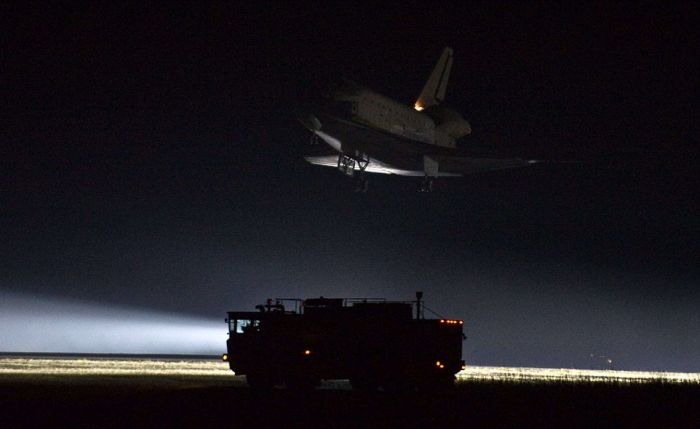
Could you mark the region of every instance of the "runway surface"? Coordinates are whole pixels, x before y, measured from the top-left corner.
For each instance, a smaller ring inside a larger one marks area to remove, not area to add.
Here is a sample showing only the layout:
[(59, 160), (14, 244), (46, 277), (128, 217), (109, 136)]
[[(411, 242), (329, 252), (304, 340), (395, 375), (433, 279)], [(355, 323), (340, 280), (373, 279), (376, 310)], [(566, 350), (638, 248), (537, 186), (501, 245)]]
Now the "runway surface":
[(614, 371), (573, 372), (560, 370), (472, 367), (460, 373), (457, 385), (453, 390), (438, 392), (356, 392), (344, 381), (326, 383), (318, 390), (302, 392), (280, 388), (269, 392), (258, 392), (247, 387), (244, 377), (232, 375), (225, 363), (209, 359), (164, 358), (66, 357), (28, 357), (13, 356), (0, 359), (0, 428), (50, 427), (55, 428), (159, 427), (324, 428), (412, 428), (487, 427), (491, 428), (536, 427), (596, 428), (645, 427), (700, 428), (700, 385), (697, 374), (625, 373)]
[[(0, 375), (30, 376), (120, 376), (159, 377), (184, 377), (226, 381), (239, 381), (241, 377), (234, 377), (227, 364), (218, 360), (202, 359), (189, 359), (185, 357), (157, 358), (110, 358), (81, 357), (77, 358), (17, 357), (0, 358)], [(579, 383), (584, 382), (647, 383), (683, 383), (700, 384), (700, 373), (688, 373), (569, 369), (469, 366), (457, 375), (457, 382), (482, 381), (515, 382), (536, 382), (549, 381)]]

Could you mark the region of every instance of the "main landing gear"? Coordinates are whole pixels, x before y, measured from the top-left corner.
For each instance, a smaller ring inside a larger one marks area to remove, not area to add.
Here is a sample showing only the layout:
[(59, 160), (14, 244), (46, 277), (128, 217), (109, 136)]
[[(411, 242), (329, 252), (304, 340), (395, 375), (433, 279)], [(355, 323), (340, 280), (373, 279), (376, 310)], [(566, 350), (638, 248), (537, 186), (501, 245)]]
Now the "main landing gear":
[(419, 193), (420, 192), (432, 192), (433, 188), (434, 177), (429, 176), (425, 176), (418, 188)]
[(342, 153), (338, 157), (337, 169), (347, 176), (355, 178), (355, 192), (367, 192), (368, 188), (368, 181), (366, 177), (365, 171), (370, 161), (368, 156), (358, 153), (356, 157), (352, 157)]
[(430, 156), (426, 155), (423, 158), (423, 163), (424, 171), (425, 175), (423, 180), (419, 187), (418, 192), (431, 192), (433, 189), (433, 181), (438, 175), (439, 166), (438, 161)]
[(310, 139), (309, 145), (311, 146), (315, 146), (319, 144), (319, 138), (317, 134), (316, 133), (312, 133)]

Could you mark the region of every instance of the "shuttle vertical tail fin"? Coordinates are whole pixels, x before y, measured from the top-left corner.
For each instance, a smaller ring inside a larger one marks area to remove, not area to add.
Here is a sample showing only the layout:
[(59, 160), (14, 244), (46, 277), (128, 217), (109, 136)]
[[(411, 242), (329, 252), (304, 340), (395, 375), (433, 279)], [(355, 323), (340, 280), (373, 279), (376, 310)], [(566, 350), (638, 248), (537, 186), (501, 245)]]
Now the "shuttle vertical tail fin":
[(446, 88), (453, 60), (453, 48), (445, 47), (439, 60), (415, 103), (414, 108), (420, 111), (427, 107), (438, 104), (444, 100)]

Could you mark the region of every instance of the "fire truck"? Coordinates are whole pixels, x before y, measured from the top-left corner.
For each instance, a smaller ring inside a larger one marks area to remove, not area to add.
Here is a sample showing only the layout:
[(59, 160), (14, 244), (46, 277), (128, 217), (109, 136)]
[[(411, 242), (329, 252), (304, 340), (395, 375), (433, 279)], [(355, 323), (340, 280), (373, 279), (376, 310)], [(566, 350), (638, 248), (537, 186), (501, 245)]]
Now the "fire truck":
[(256, 389), (267, 389), (283, 384), (292, 389), (313, 389), (321, 380), (348, 379), (354, 389), (394, 391), (398, 390), (446, 388), (454, 384), (455, 374), (465, 366), (462, 360), (463, 321), (444, 318), (424, 318), (425, 306), (421, 303), (422, 293), (418, 292), (415, 301), (390, 301), (379, 299), (326, 298), (268, 300), (266, 304), (257, 306), (254, 312), (228, 311), (229, 338), (223, 359), (235, 373), (245, 375), (249, 386)]

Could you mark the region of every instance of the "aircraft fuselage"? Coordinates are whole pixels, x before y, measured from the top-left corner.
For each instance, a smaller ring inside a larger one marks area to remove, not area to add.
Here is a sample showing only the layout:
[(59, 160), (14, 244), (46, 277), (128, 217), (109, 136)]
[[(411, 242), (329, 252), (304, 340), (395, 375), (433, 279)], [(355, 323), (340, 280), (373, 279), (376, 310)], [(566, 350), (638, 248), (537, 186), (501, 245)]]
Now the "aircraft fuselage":
[(313, 164), (338, 168), (350, 176), (358, 172), (361, 178), (365, 172), (424, 177), (428, 188), (432, 187), (432, 179), (439, 176), (458, 176), (475, 172), (517, 167), (527, 165), (527, 161), (516, 158), (505, 158), (492, 153), (470, 150), (458, 145), (458, 141), (471, 134), (471, 125), (457, 111), (439, 105), (443, 98), (452, 61), (452, 50), (446, 48), (415, 105), (411, 107), (349, 81), (335, 87), (314, 103), (299, 118), (300, 122), (328, 146), (304, 157)]

